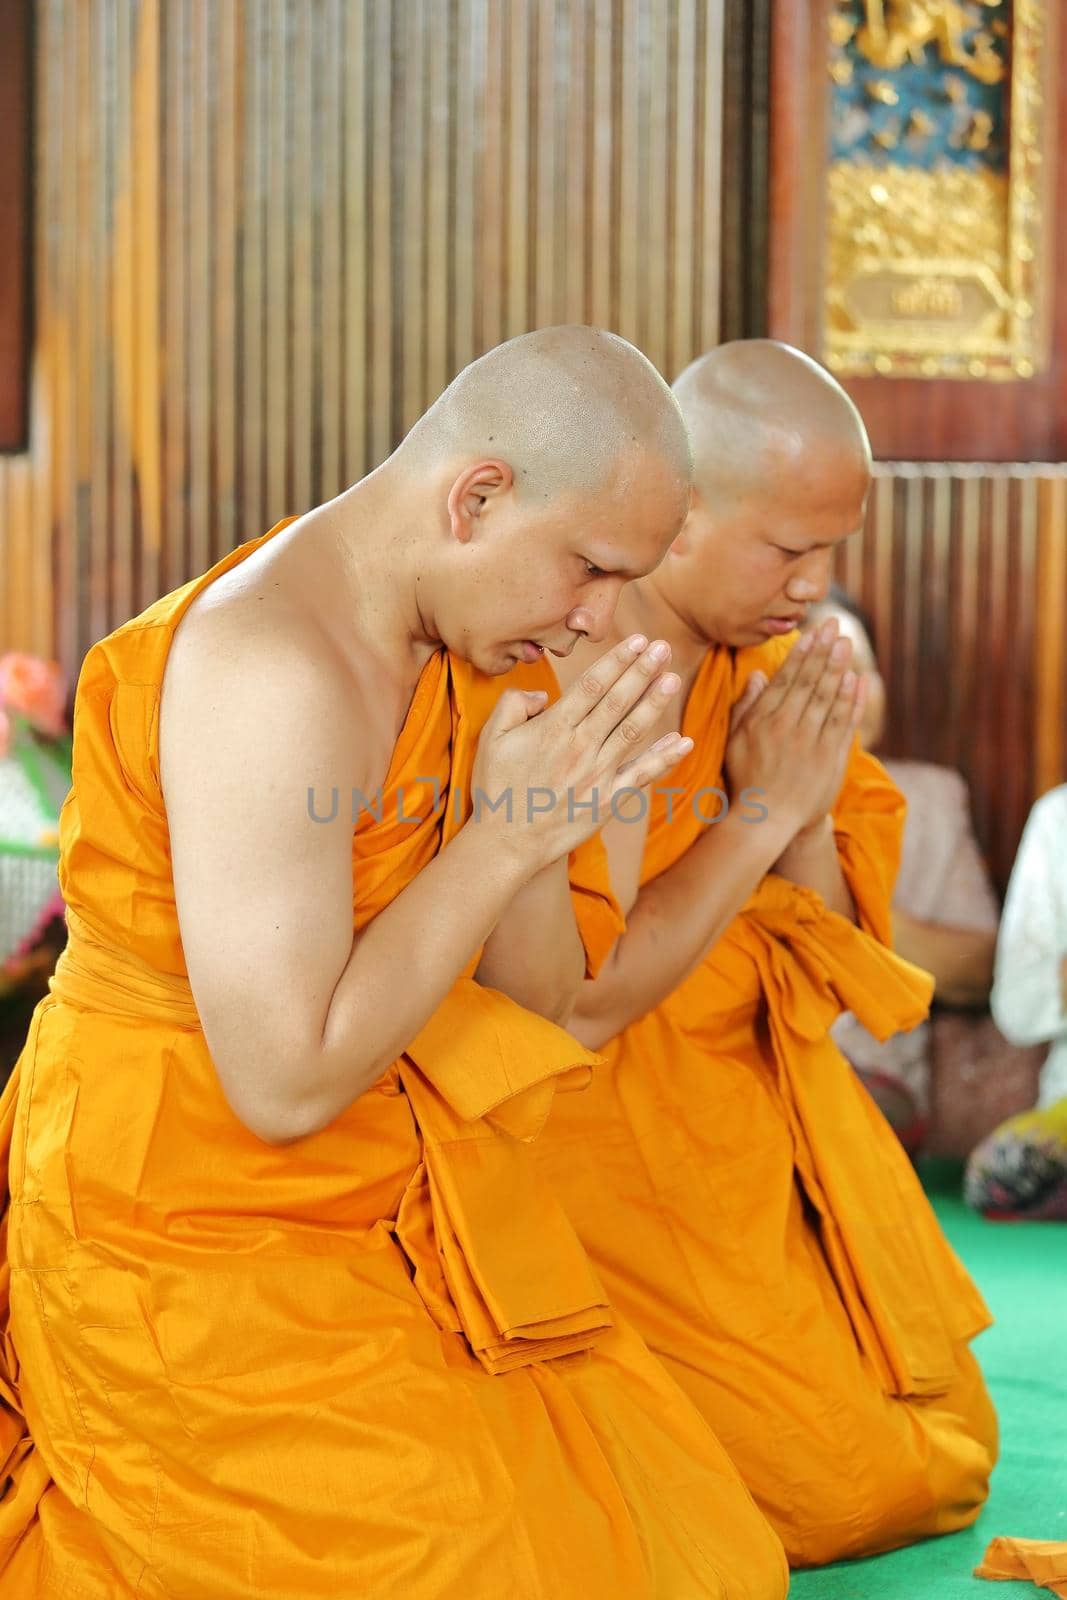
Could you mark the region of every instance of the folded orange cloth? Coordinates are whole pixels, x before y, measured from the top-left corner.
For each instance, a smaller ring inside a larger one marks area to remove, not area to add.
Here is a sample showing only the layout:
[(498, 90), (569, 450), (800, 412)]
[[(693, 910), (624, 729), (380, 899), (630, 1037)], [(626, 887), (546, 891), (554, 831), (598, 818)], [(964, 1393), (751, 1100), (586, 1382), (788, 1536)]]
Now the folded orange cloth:
[(979, 1566), (974, 1569), (974, 1576), (989, 1579), (1028, 1579), (1039, 1587), (1045, 1588), (1063, 1600), (1067, 1600), (1067, 1542), (1038, 1540), (998, 1536), (991, 1541)]

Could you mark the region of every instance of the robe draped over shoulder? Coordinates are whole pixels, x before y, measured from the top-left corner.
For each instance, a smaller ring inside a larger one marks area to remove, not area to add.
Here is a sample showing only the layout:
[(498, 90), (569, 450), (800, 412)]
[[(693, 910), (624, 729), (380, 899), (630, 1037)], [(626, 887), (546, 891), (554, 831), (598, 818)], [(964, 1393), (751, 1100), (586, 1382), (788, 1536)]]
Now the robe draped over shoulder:
[[(0, 1107), (8, 1192), (2, 1225), (0, 1396), (0, 1592), (43, 1600), (248, 1600), (251, 1595), (417, 1600), (683, 1595), (775, 1600), (784, 1592), (782, 1553), (707, 1426), (629, 1329), (614, 1324), (600, 1281), (530, 1154), (560, 1077), (587, 1075), (595, 1059), (565, 1031), (473, 980), (474, 960), (404, 1055), (328, 1127), (284, 1149), (260, 1142), (228, 1108), (205, 1042), (183, 960), (158, 763), (158, 702), (169, 644), (183, 612), (202, 588), (265, 542), (253, 541), (92, 648), (81, 673), (75, 712), (74, 781), (61, 818), (61, 878), (71, 934)], [(353, 825), (354, 926), (362, 927), (396, 898), (463, 823), (476, 736), (494, 700), (488, 684), (442, 650), (424, 665), (376, 807), (362, 809)], [(573, 863), (589, 971), (594, 971), (618, 920), (595, 844)]]
[[(985, 1497), (996, 1446), (995, 1419), (967, 1342), (991, 1320), (980, 1295), (946, 1241), (901, 1146), (828, 1034), (835, 1017), (849, 1009), (880, 1039), (917, 1024), (929, 1008), (932, 980), (891, 952), (890, 898), (898, 863), (905, 805), (879, 763), (856, 746), (833, 816), (839, 858), (857, 910), (858, 926), (828, 908), (817, 893), (770, 872), (708, 954), (662, 1003), (608, 1044), (588, 1092), (558, 1098), (538, 1153), (620, 1311), (631, 1320), (711, 1422), (798, 1566), (867, 1553), (971, 1522)], [(699, 793), (721, 788), (730, 713), (752, 671), (777, 671), (791, 640), (755, 649), (710, 649), (692, 686), (682, 724), (695, 746), (652, 800), (640, 880), (644, 886), (675, 864), (698, 838), (714, 810)]]

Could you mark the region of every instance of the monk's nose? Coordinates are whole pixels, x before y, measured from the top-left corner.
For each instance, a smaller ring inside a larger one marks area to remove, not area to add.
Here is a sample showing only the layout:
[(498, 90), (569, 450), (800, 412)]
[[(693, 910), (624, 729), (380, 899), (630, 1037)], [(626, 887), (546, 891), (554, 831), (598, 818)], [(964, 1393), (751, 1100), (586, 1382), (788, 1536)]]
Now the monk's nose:
[(605, 591), (603, 598), (598, 600), (596, 606), (584, 605), (574, 609), (567, 618), (567, 625), (572, 631), (584, 634), (591, 643), (598, 643), (604, 640), (614, 613), (618, 595), (614, 588), (609, 592)]
[(786, 588), (787, 597), (792, 601), (803, 604), (814, 604), (824, 600), (829, 590), (831, 575), (831, 550), (814, 551), (792, 574)]

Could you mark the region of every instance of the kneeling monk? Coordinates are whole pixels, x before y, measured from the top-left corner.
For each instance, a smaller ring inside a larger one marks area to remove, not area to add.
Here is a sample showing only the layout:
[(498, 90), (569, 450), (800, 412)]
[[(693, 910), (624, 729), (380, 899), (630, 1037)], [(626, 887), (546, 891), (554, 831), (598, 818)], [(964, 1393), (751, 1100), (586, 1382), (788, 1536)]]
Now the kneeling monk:
[[(865, 690), (833, 625), (794, 644), (792, 631), (827, 588), (831, 547), (861, 525), (870, 472), (867, 439), (853, 404), (817, 364), (783, 346), (757, 340), (721, 348), (688, 368), (675, 387), (695, 445), (694, 510), (664, 563), (624, 592), (614, 626), (667, 638), (684, 697), (683, 730), (695, 743), (666, 786), (618, 803), (604, 833), (628, 930), (581, 995), (570, 1028), (609, 1059), (586, 1092), (559, 1095), (539, 1152), (616, 1305), (634, 1323), (711, 1423), (798, 1566), (886, 1549), (972, 1522), (985, 1498), (996, 1446), (995, 1418), (967, 1341), (989, 1321), (984, 1304), (946, 1243), (900, 1146), (828, 1035), (836, 1015), (849, 1008), (880, 1038), (920, 1021), (931, 983), (890, 953), (890, 900), (900, 844), (904, 803), (884, 771), (852, 741)], [(595, 654), (581, 644), (561, 676), (576, 681)]]
[[(9, 1158), (0, 1447), (0, 1595), (25, 1600), (314, 1600), (585, 1600), (589, 1596), (779, 1600), (787, 1584), (781, 1549), (702, 1419), (636, 1337), (612, 1321), (584, 1252), (527, 1159), (560, 1077), (591, 1059), (559, 1025), (614, 922), (582, 845), (599, 821), (590, 794), (664, 774), (686, 747), (677, 740), (623, 764), (679, 685), (641, 640), (615, 649), (554, 706), (516, 689), (494, 704), (496, 676), (550, 648), (605, 633), (623, 580), (656, 564), (686, 516), (690, 450), (675, 401), (643, 356), (610, 334), (563, 328), (512, 341), (465, 370), (382, 468), (332, 502), (242, 547), (91, 649), (81, 675), (75, 714), (74, 781), (60, 829), (70, 937), (2, 1105)], [(585, 952), (567, 883), (571, 853)]]

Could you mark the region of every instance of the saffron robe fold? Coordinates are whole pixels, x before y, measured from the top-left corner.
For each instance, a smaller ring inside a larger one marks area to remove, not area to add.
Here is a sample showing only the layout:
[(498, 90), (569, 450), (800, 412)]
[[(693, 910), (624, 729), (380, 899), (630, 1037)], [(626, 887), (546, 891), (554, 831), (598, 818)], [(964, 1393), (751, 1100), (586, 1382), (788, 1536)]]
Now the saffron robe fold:
[[(995, 1417), (967, 1341), (990, 1321), (982, 1299), (946, 1242), (899, 1143), (828, 1034), (835, 1016), (849, 1008), (880, 1038), (918, 1023), (928, 1008), (931, 980), (892, 954), (889, 907), (903, 824), (904, 802), (877, 761), (856, 748), (833, 816), (839, 857), (857, 908), (859, 927), (828, 909), (816, 893), (770, 873), (708, 955), (667, 999), (610, 1043), (586, 1093), (559, 1095), (537, 1155), (606, 1282), (611, 1303), (631, 1320), (710, 1421), (798, 1566), (882, 1550), (971, 1522), (983, 1503), (996, 1451)], [(720, 787), (730, 712), (752, 670), (776, 671), (792, 640), (756, 649), (710, 651), (694, 682), (682, 722), (696, 746), (670, 778), (676, 793), (654, 792), (641, 873), (645, 885), (680, 859), (702, 831), (700, 788)]]
[[(561, 1076), (587, 1073), (593, 1057), (563, 1031), (464, 974), (403, 1057), (327, 1128), (285, 1149), (261, 1143), (229, 1110), (211, 1061), (184, 968), (158, 768), (158, 696), (173, 630), (194, 595), (264, 542), (249, 543), (93, 648), (80, 677), (75, 716), (74, 785), (61, 816), (61, 875), (71, 935), (0, 1107), (10, 1199), (4, 1219), (0, 1388), (0, 1594), (44, 1600), (249, 1600), (250, 1595), (381, 1600), (707, 1596), (778, 1600), (786, 1584), (781, 1550), (706, 1425), (632, 1333), (614, 1326), (599, 1282), (528, 1155)], [(355, 923), (361, 927), (397, 896), (460, 826), (477, 733), (498, 691), (440, 651), (425, 664), (383, 788), (381, 814), (361, 813), (353, 834)], [(590, 971), (618, 919), (593, 850), (572, 862)], [(441, 797), (413, 824), (410, 791), (436, 777)]]

